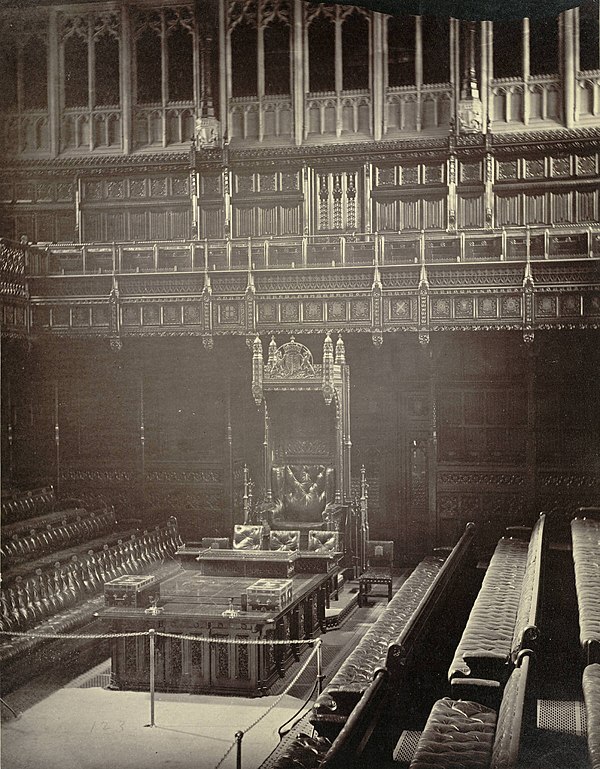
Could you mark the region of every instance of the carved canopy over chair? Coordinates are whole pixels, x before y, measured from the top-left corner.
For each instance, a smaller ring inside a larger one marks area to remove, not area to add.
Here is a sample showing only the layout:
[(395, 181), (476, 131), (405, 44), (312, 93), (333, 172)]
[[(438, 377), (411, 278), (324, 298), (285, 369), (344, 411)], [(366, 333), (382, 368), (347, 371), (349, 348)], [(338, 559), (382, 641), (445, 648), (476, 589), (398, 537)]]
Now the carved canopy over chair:
[(350, 394), (349, 367), (346, 362), (344, 345), (340, 336), (335, 345), (328, 334), (323, 345), (323, 363), (315, 364), (310, 349), (293, 338), (279, 347), (273, 337), (268, 348), (268, 360), (264, 361), (262, 342), (258, 336), (254, 341), (252, 392), (256, 403), (264, 407), (264, 499), (255, 512), (254, 519), (277, 531), (301, 531), (301, 549), (306, 549), (309, 530), (339, 531), (347, 550), (348, 542), (343, 536), (348, 521), (351, 497), (350, 484)]

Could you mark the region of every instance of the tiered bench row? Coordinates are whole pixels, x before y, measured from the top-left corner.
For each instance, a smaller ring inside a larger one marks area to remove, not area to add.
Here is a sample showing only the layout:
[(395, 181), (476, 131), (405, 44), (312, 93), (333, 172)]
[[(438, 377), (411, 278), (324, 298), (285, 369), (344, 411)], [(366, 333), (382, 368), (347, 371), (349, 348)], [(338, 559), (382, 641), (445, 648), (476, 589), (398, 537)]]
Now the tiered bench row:
[(395, 681), (400, 677), (409, 657), (418, 651), (417, 644), (427, 625), (427, 621), (434, 608), (444, 596), (452, 579), (462, 567), (469, 553), (473, 537), (474, 526), (469, 525), (462, 538), (449, 555), (433, 555), (424, 559), (415, 569), (392, 598), (383, 612), (340, 668), (315, 703), (311, 721), (320, 733), (329, 736), (337, 734), (369, 686), (376, 671), (384, 666)]
[(9, 495), (3, 495), (1, 511), (3, 524), (7, 524), (45, 514), (53, 511), (56, 504), (56, 499), (54, 490), (52, 486), (49, 486), (25, 492), (15, 492)]
[(589, 756), (592, 769), (600, 769), (600, 522), (597, 518), (577, 517), (571, 523), (574, 567), (579, 614), (580, 640), (586, 666), (584, 670), (582, 684), (586, 710)]
[(493, 555), (449, 671), (453, 692), (459, 691), (461, 698), (444, 698), (435, 703), (419, 741), (409, 769), (437, 769), (441, 766), (451, 769), (513, 769), (517, 766), (527, 694), (528, 679), (534, 652), (532, 648), (538, 639), (539, 614), (545, 553), (545, 517), (542, 513), (534, 527), (529, 542), (507, 538), (500, 540)]
[(2, 527), (3, 551), (3, 578), (0, 593), (0, 628), (4, 633), (0, 638), (0, 662), (4, 665), (18, 661), (24, 651), (30, 651), (44, 642), (43, 635), (71, 632), (89, 622), (104, 600), (102, 594), (104, 584), (122, 575), (160, 569), (158, 562), (170, 560), (180, 543), (176, 519), (170, 518), (166, 525), (149, 531), (123, 527), (113, 530), (117, 525), (113, 508), (91, 511), (80, 508), (58, 511), (50, 509), (58, 505), (52, 495), (36, 493), (21, 495), (27, 501), (43, 496), (48, 509), (41, 513), (42, 502), (37, 505), (35, 517), (14, 521)]
[(469, 523), (465, 532), (450, 554), (429, 556), (422, 561), (394, 595), (378, 619), (365, 635), (316, 701), (310, 720), (320, 734), (316, 739), (303, 734), (290, 741), (275, 762), (269, 762), (270, 769), (291, 766), (305, 766), (340, 767), (347, 765), (351, 755), (355, 754), (368, 736), (383, 704), (390, 693), (401, 688), (407, 664), (419, 654), (419, 643), (430, 626), (430, 621), (435, 609), (443, 603), (471, 556), (475, 525)]

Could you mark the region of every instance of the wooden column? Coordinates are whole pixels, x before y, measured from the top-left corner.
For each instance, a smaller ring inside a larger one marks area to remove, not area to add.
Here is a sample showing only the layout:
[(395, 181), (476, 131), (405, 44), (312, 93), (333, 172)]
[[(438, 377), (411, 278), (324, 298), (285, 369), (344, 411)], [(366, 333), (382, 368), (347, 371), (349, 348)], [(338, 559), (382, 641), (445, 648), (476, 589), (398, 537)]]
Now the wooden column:
[(88, 22), (88, 104), (89, 126), (89, 132), (88, 145), (90, 152), (93, 152), (95, 143), (95, 136), (93, 114), (93, 109), (95, 102), (95, 42), (93, 36), (93, 28), (92, 24), (93, 20), (89, 17)]
[(222, 132), (224, 143), (228, 143), (230, 139), (229, 112), (229, 102), (231, 98), (232, 88), (231, 61), (231, 52), (230, 37), (228, 31), (228, 0), (220, 0), (219, 5), (219, 114), (222, 128)]
[(576, 72), (575, 39), (576, 35), (575, 18), (575, 11), (571, 9), (564, 12), (560, 18), (563, 32), (562, 39), (561, 61), (564, 114), (564, 122), (566, 128), (573, 128), (575, 122), (576, 76)]
[(523, 113), (522, 118), (525, 125), (529, 125), (530, 111), (529, 84), (530, 76), (530, 56), (529, 45), (530, 35), (529, 18), (523, 19), (523, 33), (522, 66), (524, 86), (523, 95)]
[(54, 381), (54, 432), (55, 454), (55, 484), (56, 496), (59, 497), (60, 493), (60, 437), (59, 414), (59, 388), (58, 381)]
[(131, 25), (128, 5), (123, 5), (121, 12), (120, 51), (120, 91), (122, 138), (122, 150), (124, 154), (129, 154), (132, 150), (132, 67), (133, 53), (131, 39)]
[(421, 94), (423, 83), (423, 57), (422, 30), (421, 16), (415, 17), (415, 82), (417, 91), (416, 114), (416, 125), (417, 131), (421, 130), (422, 119), (421, 112)]
[(336, 16), (335, 25), (335, 81), (336, 103), (336, 136), (340, 137), (342, 132), (343, 122), (341, 99), (341, 93), (343, 89), (343, 71), (342, 48), (342, 20), (340, 17), (339, 8)]
[(160, 34), (161, 44), (161, 92), (162, 114), (162, 146), (167, 147), (167, 123), (166, 108), (168, 100), (168, 63), (167, 34), (164, 10), (161, 13), (161, 30)]
[(49, 120), (50, 152), (52, 156), (57, 156), (60, 151), (60, 95), (61, 89), (59, 41), (57, 11), (53, 7), (49, 11), (48, 44), (48, 104)]
[(304, 136), (305, 108), (304, 103), (306, 89), (305, 84), (305, 68), (306, 64), (305, 47), (305, 37), (303, 21), (305, 6), (303, 0), (294, 0), (293, 6), (290, 53), (290, 64), (292, 76), (292, 83), (293, 131), (294, 144), (298, 146), (302, 144)]
[(537, 462), (536, 449), (536, 356), (535, 341), (527, 345), (526, 353), (526, 382), (527, 416), (526, 462), (527, 496), (526, 506), (532, 514), (539, 512), (537, 506), (537, 495), (536, 466)]
[(460, 46), (459, 21), (455, 19), (449, 19), (450, 63), (451, 99), (451, 120), (455, 122), (458, 110), (458, 102), (460, 94), (460, 81), (461, 77), (460, 70)]
[(257, 86), (258, 108), (258, 139), (262, 142), (264, 135), (264, 125), (263, 102), (265, 95), (265, 65), (264, 42), (264, 26), (262, 18), (262, 3), (259, 2), (258, 7), (259, 10), (257, 18)]
[(374, 13), (371, 18), (371, 43), (372, 73), (371, 92), (372, 114), (372, 133), (374, 141), (380, 141), (384, 134), (384, 122), (387, 88), (387, 46), (386, 33), (387, 23), (385, 18), (382, 14)]
[(490, 105), (491, 99), (490, 86), (490, 82), (492, 75), (492, 22), (484, 20), (481, 25), (480, 58), (481, 65), (480, 78), (480, 95), (482, 103), (483, 127), (483, 132), (487, 134), (488, 126), (491, 122)]

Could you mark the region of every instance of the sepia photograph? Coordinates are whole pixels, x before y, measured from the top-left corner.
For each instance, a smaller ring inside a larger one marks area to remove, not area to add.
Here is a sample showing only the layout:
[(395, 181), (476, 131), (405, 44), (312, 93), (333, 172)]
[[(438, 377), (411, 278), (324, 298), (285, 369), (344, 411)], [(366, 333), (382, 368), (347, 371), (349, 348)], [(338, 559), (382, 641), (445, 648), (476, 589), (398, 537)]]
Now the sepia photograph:
[(571, 769), (600, 769), (600, 0), (359, 0), (355, 3), (302, 0), (0, 0), (0, 307), (1, 379), (0, 762), (3, 769)]

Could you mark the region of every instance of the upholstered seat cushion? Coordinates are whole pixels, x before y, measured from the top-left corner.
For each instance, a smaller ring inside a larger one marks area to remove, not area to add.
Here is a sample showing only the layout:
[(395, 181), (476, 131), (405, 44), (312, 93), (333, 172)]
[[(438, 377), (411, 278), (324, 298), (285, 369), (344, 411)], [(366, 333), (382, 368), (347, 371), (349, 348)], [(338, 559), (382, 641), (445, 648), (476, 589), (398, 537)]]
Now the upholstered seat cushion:
[(234, 526), (234, 531), (233, 548), (240, 550), (256, 550), (261, 549), (264, 527), (260, 525), (241, 524)]
[(600, 769), (600, 663), (595, 663), (586, 667), (583, 674), (583, 690), (587, 715), (588, 744), (591, 769)]
[(583, 647), (592, 644), (596, 645), (600, 644), (600, 521), (592, 519), (574, 519), (571, 523), (576, 586), (579, 611), (580, 640)]
[(491, 758), (496, 722), (496, 711), (475, 702), (445, 698), (436, 702), (431, 712), (410, 765), (410, 769), (487, 769)]
[(370, 627), (357, 646), (339, 669), (323, 692), (318, 698), (313, 709), (312, 723), (317, 723), (323, 720), (334, 722), (344, 722), (349, 714), (371, 682), (376, 669), (386, 664), (388, 648), (399, 637), (424, 597), (444, 563), (444, 558), (439, 556), (429, 556), (420, 563), (396, 593), (374, 625)]
[(286, 551), (293, 552), (298, 551), (300, 539), (300, 530), (271, 530), (269, 536), (269, 549), (273, 551)]
[(527, 559), (528, 544), (520, 540), (504, 538), (499, 541), (487, 570), (480, 590), (472, 609), (449, 671), (449, 680), (460, 675), (499, 680), (507, 673)]

